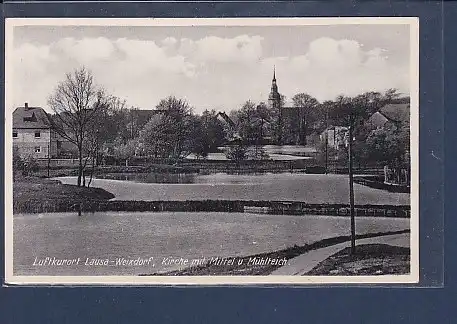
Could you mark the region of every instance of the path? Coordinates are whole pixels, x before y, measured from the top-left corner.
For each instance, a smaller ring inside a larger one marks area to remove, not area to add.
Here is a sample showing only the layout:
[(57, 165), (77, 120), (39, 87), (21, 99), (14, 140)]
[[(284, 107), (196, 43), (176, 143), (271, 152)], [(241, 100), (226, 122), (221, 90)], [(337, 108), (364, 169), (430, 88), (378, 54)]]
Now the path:
[[(289, 260), (288, 265), (282, 267), (272, 272), (271, 275), (303, 275), (310, 271), (321, 262), (336, 253), (350, 246), (350, 241), (311, 251)], [(356, 240), (356, 245), (365, 244), (372, 244), (376, 243), (381, 244), (386, 244), (394, 246), (409, 247), (410, 245), (410, 233), (398, 234), (371, 238)]]

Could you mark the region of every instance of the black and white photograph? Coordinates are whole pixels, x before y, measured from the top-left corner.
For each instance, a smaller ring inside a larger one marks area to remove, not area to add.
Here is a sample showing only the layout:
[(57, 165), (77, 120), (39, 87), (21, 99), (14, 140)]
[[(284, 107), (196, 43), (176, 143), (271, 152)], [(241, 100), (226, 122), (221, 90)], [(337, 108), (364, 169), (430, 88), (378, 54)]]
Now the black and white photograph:
[(5, 211), (6, 283), (22, 284), (187, 284), (191, 285), (278, 284), (414, 283), (419, 282), (419, 181), (418, 177), (419, 117), (419, 37), (417, 18), (387, 18), (87, 19), (9, 18), (5, 24)]

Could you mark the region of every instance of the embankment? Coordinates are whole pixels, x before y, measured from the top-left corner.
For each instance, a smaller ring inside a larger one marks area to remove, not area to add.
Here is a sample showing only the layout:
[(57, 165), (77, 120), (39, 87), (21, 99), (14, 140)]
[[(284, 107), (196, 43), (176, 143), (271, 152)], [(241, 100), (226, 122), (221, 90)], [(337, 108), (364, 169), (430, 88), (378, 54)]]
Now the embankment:
[[(324, 173), (325, 171), (322, 167), (318, 167), (313, 159), (306, 159), (286, 161), (282, 160), (246, 160), (237, 162), (224, 160), (188, 160), (184, 159), (180, 160), (159, 159), (141, 161), (143, 160), (133, 161), (129, 166), (121, 165), (101, 165), (94, 168), (94, 175), (109, 173), (179, 173), (183, 174), (188, 173), (212, 173), (216, 172), (237, 173), (270, 172), (299, 172)], [(77, 165), (73, 164), (63, 163), (58, 160), (51, 160), (48, 166), (47, 161), (42, 160), (38, 161), (39, 166), (39, 170), (34, 173), (35, 176), (43, 177), (72, 176), (77, 175)]]
[(410, 193), (411, 190), (409, 186), (405, 185), (398, 185), (385, 183), (383, 180), (383, 176), (357, 176), (355, 177), (354, 178), (354, 182), (358, 184), (366, 186), (371, 188), (384, 190), (389, 192), (402, 193)]
[(61, 208), (66, 205), (66, 209), (75, 208), (78, 204), (85, 203), (93, 203), (97, 204), (108, 200), (114, 198), (113, 194), (100, 188), (95, 188), (79, 187), (72, 185), (62, 184), (56, 180), (33, 178), (25, 178), (13, 183), (13, 213), (43, 212), (52, 211), (57, 208)]
[[(304, 202), (270, 201), (217, 200), (183, 201), (122, 201), (93, 199), (74, 201), (76, 200), (50, 199), (29, 199), (14, 202), (14, 213), (21, 213), (76, 212), (80, 209), (84, 212), (111, 211), (151, 212), (236, 212), (259, 213), (282, 215), (313, 215), (346, 216), (350, 215), (350, 206), (343, 204), (308, 204)], [(366, 216), (395, 217), (406, 218), (410, 217), (410, 206), (402, 205), (397, 206), (375, 205), (355, 205), (355, 212), (356, 216)]]

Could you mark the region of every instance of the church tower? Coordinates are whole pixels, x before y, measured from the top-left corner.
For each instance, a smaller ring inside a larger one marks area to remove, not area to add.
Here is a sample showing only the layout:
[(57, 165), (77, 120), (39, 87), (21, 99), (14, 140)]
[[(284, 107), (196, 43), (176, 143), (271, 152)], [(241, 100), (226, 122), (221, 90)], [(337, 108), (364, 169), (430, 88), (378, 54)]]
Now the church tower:
[(283, 114), (281, 107), (281, 96), (278, 90), (275, 73), (275, 66), (274, 68), (271, 89), (268, 100), (269, 106), (269, 108), (275, 110), (279, 111), (278, 117), (278, 121), (276, 129), (274, 131), (277, 143), (277, 144), (282, 145), (283, 143), (282, 139), (283, 127), (283, 118), (282, 114)]
[(272, 82), (271, 89), (268, 100), (270, 108), (272, 108), (279, 109), (280, 105), (281, 97), (278, 91), (278, 88), (275, 75), (275, 68), (274, 66), (273, 77)]

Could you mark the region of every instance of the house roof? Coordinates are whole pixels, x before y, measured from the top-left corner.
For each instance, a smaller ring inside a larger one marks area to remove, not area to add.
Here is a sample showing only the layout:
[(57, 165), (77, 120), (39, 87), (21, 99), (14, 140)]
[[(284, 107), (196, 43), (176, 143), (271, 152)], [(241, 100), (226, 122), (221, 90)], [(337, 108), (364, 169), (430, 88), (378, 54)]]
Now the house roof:
[(33, 128), (50, 128), (49, 122), (47, 116), (47, 114), (42, 107), (36, 107), (24, 106), (22, 107), (18, 107), (14, 110), (13, 115), (13, 128), (21, 129), (28, 128), (28, 129)]
[(410, 118), (410, 105), (407, 103), (398, 103), (394, 104), (388, 104), (384, 106), (378, 111), (371, 115), (369, 119), (368, 118), (368, 123), (376, 127), (382, 127), (389, 121), (397, 123), (408, 123)]
[(379, 111), (381, 114), (391, 121), (398, 122), (408, 122), (410, 118), (410, 104), (406, 103), (400, 103), (398, 104), (388, 104), (381, 108)]
[(376, 127), (380, 127), (384, 126), (385, 123), (389, 121), (389, 119), (381, 113), (378, 111), (379, 112), (375, 112), (368, 120), (368, 123)]

